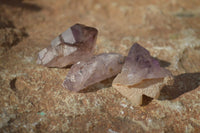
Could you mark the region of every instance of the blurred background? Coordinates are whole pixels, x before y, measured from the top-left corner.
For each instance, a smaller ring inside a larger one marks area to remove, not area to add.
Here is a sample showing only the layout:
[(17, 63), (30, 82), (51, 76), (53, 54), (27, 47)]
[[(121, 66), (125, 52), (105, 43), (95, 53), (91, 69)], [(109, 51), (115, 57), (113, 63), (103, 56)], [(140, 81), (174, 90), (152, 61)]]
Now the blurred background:
[[(138, 0), (111, 0), (107, 1), (99, 0), (0, 0), (0, 107), (0, 132), (111, 132), (111, 133), (124, 132), (200, 132), (200, 107), (199, 103), (200, 93), (200, 54), (200, 0)], [(97, 40), (96, 54), (100, 53), (115, 52), (127, 55), (130, 48), (134, 42), (137, 42), (150, 51), (152, 55), (160, 61), (160, 64), (170, 70), (175, 76), (175, 82), (173, 86), (164, 88), (161, 94), (160, 100), (156, 100), (143, 107), (133, 107), (130, 102), (111, 87), (112, 79), (104, 81), (93, 86), (98, 91), (76, 94), (70, 93), (63, 89), (61, 85), (64, 79), (68, 69), (46, 68), (36, 64), (37, 55), (40, 50), (48, 46), (53, 39), (75, 23), (80, 23), (97, 28), (99, 32)]]

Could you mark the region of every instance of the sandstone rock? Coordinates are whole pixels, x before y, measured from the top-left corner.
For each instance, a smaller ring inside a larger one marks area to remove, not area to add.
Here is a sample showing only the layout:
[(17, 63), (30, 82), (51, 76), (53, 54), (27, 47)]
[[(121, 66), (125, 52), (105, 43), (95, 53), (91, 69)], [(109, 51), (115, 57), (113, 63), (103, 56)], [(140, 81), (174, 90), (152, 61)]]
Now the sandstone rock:
[(65, 66), (73, 64), (79, 61), (88, 59), (88, 58), (92, 57), (94, 50), (95, 45), (98, 32), (97, 29), (80, 24), (75, 24), (57, 37), (51, 42), (51, 46), (48, 47), (39, 52), (37, 63), (49, 67), (65, 67)]
[[(160, 1), (156, 0), (146, 1), (147, 0), (139, 1), (122, 0), (98, 1), (84, 0), (80, 1), (64, 0), (57, 1), (21, 0), (0, 0), (0, 16), (4, 16), (14, 24), (16, 29), (25, 28), (29, 36), (18, 43), (14, 43), (12, 48), (0, 57), (0, 123), (4, 123), (0, 127), (0, 132), (8, 133), (45, 132), (62, 132), (115, 133), (127, 133), (136, 132), (141, 133), (148, 132), (159, 133), (163, 132), (168, 133), (200, 133), (200, 54), (200, 31), (199, 0), (174, 0)], [(152, 56), (170, 63), (167, 67), (175, 76), (175, 80), (172, 86), (167, 86), (162, 89), (158, 100), (154, 100), (146, 106), (138, 107), (131, 105), (129, 101), (110, 86), (113, 77), (89, 88), (88, 90), (104, 87), (104, 89), (87, 93), (72, 93), (63, 88), (61, 85), (69, 69), (48, 69), (44, 67), (40, 67), (33, 62), (29, 62), (26, 58), (32, 58), (45, 46), (37, 46), (40, 44), (49, 44), (48, 40), (52, 39), (52, 33), (59, 33), (59, 31), (65, 31), (64, 27), (78, 21), (90, 25), (97, 25), (100, 33), (97, 41), (98, 47), (94, 53), (111, 52), (119, 52), (125, 55), (127, 51), (135, 41), (141, 42), (142, 46), (149, 50)], [(189, 17), (177, 17), (176, 14), (181, 12), (188, 12), (195, 15)], [(9, 84), (11, 80), (16, 77), (16, 91), (12, 91)], [(14, 95), (18, 100), (18, 102), (10, 100), (10, 95)], [(35, 6), (43, 7), (41, 11), (35, 11)], [(46, 112), (45, 116), (38, 115), (38, 112)], [(12, 116), (14, 113), (16, 117)]]
[(121, 70), (123, 64), (124, 58), (123, 56), (119, 54), (111, 53), (107, 54), (105, 53), (93, 57), (91, 60), (85, 62), (83, 61), (76, 63), (78, 64), (73, 65), (69, 72), (68, 73), (63, 85), (66, 89), (68, 89), (72, 91), (79, 91), (93, 84), (101, 81), (114, 76), (118, 74)]
[(171, 72), (161, 67), (160, 66), (158, 61), (152, 57), (151, 57), (149, 52), (144, 48), (138, 44), (136, 42), (131, 48), (127, 57), (125, 60), (125, 63), (122, 69), (122, 72), (114, 79), (113, 83), (113, 87), (117, 89), (120, 93), (129, 99), (133, 104), (137, 105), (141, 105), (142, 103), (142, 95), (145, 95), (154, 98), (158, 98), (160, 91), (164, 85), (169, 84), (170, 84), (172, 80), (172, 77)]

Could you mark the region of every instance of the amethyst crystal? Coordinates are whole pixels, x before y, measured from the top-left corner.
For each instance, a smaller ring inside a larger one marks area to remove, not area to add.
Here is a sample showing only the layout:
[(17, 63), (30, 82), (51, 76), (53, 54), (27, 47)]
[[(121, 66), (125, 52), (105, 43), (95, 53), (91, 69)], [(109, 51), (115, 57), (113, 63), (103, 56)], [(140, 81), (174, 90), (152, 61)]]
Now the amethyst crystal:
[(170, 83), (172, 74), (167, 70), (161, 67), (160, 68), (159, 62), (150, 55), (149, 51), (148, 51), (137, 43), (135, 43), (131, 48), (123, 66), (121, 73), (117, 75), (113, 82), (113, 87), (117, 89), (120, 93), (126, 97), (133, 103), (137, 105), (141, 105), (142, 103), (142, 95), (145, 95), (154, 98), (158, 98), (161, 88), (166, 84)]
[(101, 81), (114, 76), (118, 74), (121, 71), (124, 59), (124, 58), (122, 55), (113, 53), (108, 54), (104, 53), (96, 56), (87, 61), (82, 61), (75, 64), (72, 67), (68, 73), (65, 80), (63, 84), (64, 87), (72, 91), (79, 91), (93, 84)]
[(92, 57), (93, 55), (95, 45), (98, 32), (97, 29), (80, 24), (75, 24), (57, 37), (51, 42), (51, 46), (48, 47), (39, 52), (37, 63), (49, 67), (65, 67), (65, 66), (73, 64), (79, 61), (88, 59)]

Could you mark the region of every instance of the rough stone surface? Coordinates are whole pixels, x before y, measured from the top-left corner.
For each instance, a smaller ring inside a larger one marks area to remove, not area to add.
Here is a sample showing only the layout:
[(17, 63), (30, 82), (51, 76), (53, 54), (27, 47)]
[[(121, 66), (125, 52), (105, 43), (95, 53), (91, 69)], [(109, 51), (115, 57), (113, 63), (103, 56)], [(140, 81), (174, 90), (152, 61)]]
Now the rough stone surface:
[(72, 67), (68, 73), (63, 84), (63, 85), (65, 88), (76, 92), (81, 90), (89, 86), (99, 82), (108, 78), (110, 78), (116, 75), (121, 71), (123, 63), (124, 63), (124, 58), (122, 55), (113, 53), (105, 53), (93, 57), (87, 61), (82, 61), (75, 64)]
[[(158, 133), (163, 132), (172, 133), (179, 132), (196, 133), (200, 132), (200, 74), (200, 33), (199, 0), (140, 0), (111, 0), (107, 1), (99, 0), (80, 0), (76, 1), (72, 0), (36, 0), (32, 1), (12, 0), (0, 0), (0, 16), (4, 16), (14, 24), (17, 29), (24, 28), (29, 36), (18, 43), (0, 57), (0, 121), (1, 125), (0, 132), (29, 132), (36, 133), (40, 132), (44, 133), (67, 132), (93, 132), (97, 133), (108, 132), (128, 133), (133, 132), (151, 132)], [(126, 56), (133, 42), (137, 42), (150, 51), (152, 56), (158, 58), (162, 66), (170, 70), (174, 76), (175, 80), (173, 86), (165, 86), (161, 91), (159, 99), (154, 99), (148, 105), (148, 98), (146, 105), (139, 107), (132, 106), (130, 101), (125, 98), (111, 86), (113, 79), (105, 80), (88, 88), (94, 91), (82, 93), (72, 93), (63, 88), (62, 84), (69, 69), (46, 68), (35, 63), (39, 51), (43, 48), (48, 46), (52, 39), (66, 29), (77, 22), (97, 27), (99, 33), (95, 50), (96, 54), (108, 52), (120, 53)]]
[(79, 61), (86, 60), (92, 57), (94, 52), (94, 49), (98, 32), (97, 29), (80, 24), (75, 24), (68, 29), (53, 40), (51, 42), (51, 46), (48, 47), (44, 49), (39, 52), (38, 57), (37, 63), (49, 67), (64, 67), (75, 63)]
[(135, 105), (142, 105), (142, 99), (143, 95), (148, 96), (152, 98), (158, 98), (160, 94), (160, 90), (165, 86), (163, 85), (170, 85), (171, 82), (172, 84), (173, 79), (172, 75), (169, 71), (164, 68), (160, 67), (159, 62), (150, 55), (149, 51), (144, 48), (137, 43), (135, 43), (130, 49), (128, 55), (125, 60), (121, 73), (117, 75), (112, 84), (113, 87), (117, 89), (120, 93), (126, 97)]

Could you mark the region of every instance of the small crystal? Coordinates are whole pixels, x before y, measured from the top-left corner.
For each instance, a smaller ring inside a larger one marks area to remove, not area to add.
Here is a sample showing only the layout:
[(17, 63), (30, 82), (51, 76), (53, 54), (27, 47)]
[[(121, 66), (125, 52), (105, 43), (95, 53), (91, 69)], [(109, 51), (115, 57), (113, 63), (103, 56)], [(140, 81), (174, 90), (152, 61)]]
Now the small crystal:
[(98, 32), (97, 29), (80, 24), (75, 24), (57, 37), (53, 40), (52, 41), (50, 46), (46, 48), (39, 52), (37, 63), (49, 67), (64, 67), (68, 65), (70, 65), (82, 60), (86, 60), (92, 57), (94, 52), (94, 49)]
[(141, 105), (142, 103), (142, 95), (145, 95), (154, 98), (158, 98), (160, 91), (164, 85), (169, 84), (171, 83), (172, 77), (171, 73), (167, 70), (161, 67), (160, 68), (159, 62), (150, 55), (149, 51), (148, 51), (137, 43), (135, 43), (131, 48), (127, 57), (126, 57), (124, 65), (120, 74), (117, 75), (113, 82), (113, 87), (117, 89), (120, 93), (129, 99), (133, 104), (137, 105)]
[(72, 91), (79, 91), (91, 85), (106, 79), (112, 77), (116, 75), (121, 71), (124, 59), (124, 58), (122, 55), (113, 53), (107, 54), (109, 53), (105, 53), (95, 56), (87, 61), (82, 61), (75, 64), (72, 67), (68, 73), (64, 82), (63, 85), (66, 89), (68, 89)]

